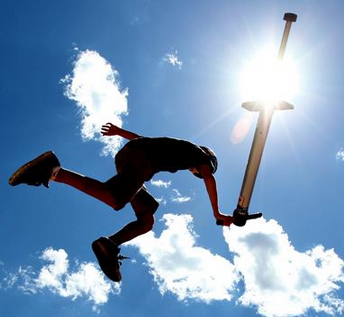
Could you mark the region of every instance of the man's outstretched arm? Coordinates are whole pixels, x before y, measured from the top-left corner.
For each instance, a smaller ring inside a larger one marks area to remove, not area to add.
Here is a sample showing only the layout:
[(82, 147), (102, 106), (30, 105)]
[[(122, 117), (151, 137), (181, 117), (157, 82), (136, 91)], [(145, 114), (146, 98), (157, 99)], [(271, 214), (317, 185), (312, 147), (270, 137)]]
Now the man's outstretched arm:
[(219, 210), (218, 203), (218, 199), (216, 181), (210, 170), (209, 166), (203, 164), (200, 168), (200, 172), (202, 175), (206, 188), (211, 204), (213, 211), (214, 216), (216, 220), (220, 220), (222, 221), (224, 226), (230, 226), (233, 221), (233, 217), (226, 215), (222, 214)]
[(117, 135), (127, 139), (130, 140), (140, 137), (141, 136), (137, 134), (127, 130), (125, 130), (111, 123), (106, 123), (108, 124), (103, 125), (101, 129), (101, 134), (104, 136), (113, 136)]

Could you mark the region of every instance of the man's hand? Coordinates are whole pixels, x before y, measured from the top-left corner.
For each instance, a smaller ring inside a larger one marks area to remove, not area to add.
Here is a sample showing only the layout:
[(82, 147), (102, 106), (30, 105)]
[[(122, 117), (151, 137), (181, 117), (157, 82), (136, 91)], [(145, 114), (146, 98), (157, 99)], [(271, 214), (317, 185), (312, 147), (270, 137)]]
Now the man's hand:
[(130, 131), (126, 130), (123, 129), (111, 123), (106, 123), (108, 124), (103, 125), (101, 129), (101, 134), (104, 136), (116, 136), (116, 135), (124, 138), (130, 140), (140, 137), (139, 135)]
[(228, 215), (219, 214), (217, 215), (216, 216), (216, 221), (217, 225), (225, 226), (229, 226), (228, 227), (232, 224), (234, 219), (233, 217)]
[(109, 136), (120, 135), (121, 128), (112, 124), (113, 123), (108, 123), (104, 125), (103, 125), (101, 129), (101, 134), (104, 136)]

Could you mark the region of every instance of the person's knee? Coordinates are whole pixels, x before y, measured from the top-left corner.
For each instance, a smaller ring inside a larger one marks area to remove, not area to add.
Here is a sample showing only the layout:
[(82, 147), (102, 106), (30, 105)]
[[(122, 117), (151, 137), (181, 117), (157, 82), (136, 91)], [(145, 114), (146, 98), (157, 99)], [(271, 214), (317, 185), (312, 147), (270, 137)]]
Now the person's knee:
[(143, 233), (149, 232), (153, 228), (155, 220), (153, 214), (147, 214), (144, 216), (142, 216), (138, 218), (139, 223), (140, 222), (142, 230), (145, 232)]
[(122, 209), (123, 207), (124, 206), (114, 203), (113, 202), (112, 206), (115, 211), (118, 211)]
[(116, 199), (113, 199), (112, 202), (111, 206), (112, 206), (114, 210), (118, 211), (122, 209), (126, 204), (127, 203)]
[(140, 191), (131, 202), (132, 207), (137, 217), (140, 217), (141, 214), (149, 214), (153, 215), (155, 213), (159, 206), (159, 204), (154, 198), (144, 191)]

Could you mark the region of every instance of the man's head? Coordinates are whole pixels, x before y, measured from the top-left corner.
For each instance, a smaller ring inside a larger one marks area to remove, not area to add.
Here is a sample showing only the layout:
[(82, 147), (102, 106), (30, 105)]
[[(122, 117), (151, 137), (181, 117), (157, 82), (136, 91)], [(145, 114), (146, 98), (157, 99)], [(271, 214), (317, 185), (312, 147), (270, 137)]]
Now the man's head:
[[(211, 167), (211, 171), (213, 175), (216, 172), (218, 165), (217, 159), (215, 153), (209, 148), (204, 146), (200, 146), (204, 153), (206, 153), (209, 159), (209, 166)], [(190, 171), (198, 178), (203, 178), (201, 173), (195, 168)]]

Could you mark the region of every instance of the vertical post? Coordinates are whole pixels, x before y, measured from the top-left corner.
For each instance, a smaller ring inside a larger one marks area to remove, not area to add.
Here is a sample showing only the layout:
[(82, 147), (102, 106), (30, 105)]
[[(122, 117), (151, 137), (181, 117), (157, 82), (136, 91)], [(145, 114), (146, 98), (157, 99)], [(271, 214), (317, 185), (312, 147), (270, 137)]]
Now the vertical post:
[(242, 185), (238, 202), (237, 208), (247, 212), (249, 206), (253, 191), (257, 175), (260, 164), (266, 141), (272, 118), (274, 111), (274, 107), (270, 107), (264, 108), (263, 106), (261, 110), (260, 110), (254, 137), (249, 156), (248, 162), (246, 168), (244, 179)]
[(286, 46), (290, 31), (292, 23), (297, 21), (297, 15), (292, 13), (286, 13), (283, 18), (286, 22), (279, 51), (278, 55), (278, 59), (281, 60), (283, 59), (286, 48)]
[[(233, 222), (239, 226), (243, 226), (249, 218), (248, 214), (248, 210), (252, 195), (262, 156), (264, 149), (274, 110), (279, 109), (279, 110), (292, 109), (292, 105), (285, 103), (281, 106), (282, 102), (277, 102), (277, 104), (273, 106), (269, 106), (265, 107), (261, 102), (254, 101), (256, 102), (248, 102), (243, 104), (243, 107), (250, 111), (259, 111), (259, 115), (256, 129), (250, 152), (250, 153), (240, 193), (236, 210), (234, 212), (234, 218), (237, 218), (237, 223)], [(286, 23), (278, 55), (279, 60), (283, 59), (290, 30), (292, 22), (296, 22), (297, 16), (291, 13), (287, 13), (283, 16)]]

